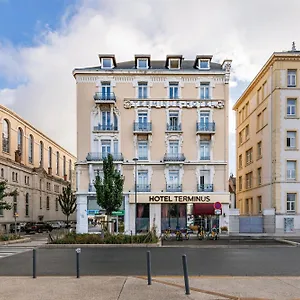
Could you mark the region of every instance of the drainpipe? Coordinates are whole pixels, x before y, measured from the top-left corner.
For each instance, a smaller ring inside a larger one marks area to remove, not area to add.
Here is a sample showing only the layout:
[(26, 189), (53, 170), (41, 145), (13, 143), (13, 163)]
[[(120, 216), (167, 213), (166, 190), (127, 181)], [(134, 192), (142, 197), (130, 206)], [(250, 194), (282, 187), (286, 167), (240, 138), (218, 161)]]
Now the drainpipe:
[[(273, 66), (270, 66), (271, 77), (271, 84), (270, 103), (270, 135), (271, 139), (270, 144), (270, 156), (271, 160), (270, 167), (270, 179), (271, 177), (270, 186), (270, 192), (271, 202), (271, 206), (272, 208), (272, 205), (275, 210), (275, 205), (272, 192), (273, 188), (272, 183), (273, 185), (273, 157), (272, 153), (273, 141), (273, 124), (272, 120), (273, 112), (273, 108), (272, 110), (273, 105), (272, 96), (274, 91), (273, 90)], [(276, 108), (276, 103), (275, 106)], [(276, 159), (276, 154), (275, 157)], [(276, 151), (276, 148), (275, 149)]]

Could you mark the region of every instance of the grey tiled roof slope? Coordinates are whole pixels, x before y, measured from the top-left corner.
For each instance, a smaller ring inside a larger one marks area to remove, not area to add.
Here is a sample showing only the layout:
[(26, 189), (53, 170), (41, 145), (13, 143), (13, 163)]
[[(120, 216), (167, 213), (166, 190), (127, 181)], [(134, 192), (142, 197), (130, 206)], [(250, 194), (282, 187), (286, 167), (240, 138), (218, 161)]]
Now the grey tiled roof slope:
[[(133, 60), (131, 61), (126, 61), (118, 63), (117, 62), (117, 67), (116, 67), (112, 70), (131, 70), (135, 69), (135, 61)], [(149, 69), (156, 70), (168, 70), (165, 66), (167, 61), (163, 60), (151, 60), (151, 68)], [(193, 60), (183, 60), (181, 66), (181, 70), (189, 70), (200, 71), (196, 68), (194, 68), (194, 65), (195, 61)], [(223, 70), (221, 64), (220, 64), (212, 62), (210, 64), (210, 70), (217, 71), (221, 71)], [(75, 70), (94, 71), (96, 71), (101, 70), (100, 66), (95, 66), (97, 67), (76, 68)], [(173, 71), (177, 71), (179, 70), (175, 70)], [(169, 70), (172, 71), (174, 70)]]

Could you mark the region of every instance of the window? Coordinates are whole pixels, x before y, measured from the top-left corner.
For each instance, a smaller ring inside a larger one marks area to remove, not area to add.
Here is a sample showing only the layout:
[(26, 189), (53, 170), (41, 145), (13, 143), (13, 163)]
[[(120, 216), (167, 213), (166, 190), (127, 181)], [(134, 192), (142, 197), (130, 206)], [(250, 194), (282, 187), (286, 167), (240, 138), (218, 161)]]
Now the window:
[(16, 172), (15, 177), (16, 182), (18, 182), (18, 172), (17, 174)]
[(111, 85), (109, 81), (104, 81), (106, 82), (101, 82), (101, 99), (104, 100), (110, 100), (111, 98)]
[(101, 67), (104, 68), (112, 68), (112, 59), (110, 58), (102, 58), (102, 62)]
[(116, 155), (118, 152), (119, 146), (118, 148), (119, 143), (117, 139), (116, 138), (113, 142), (113, 144), (114, 150), (113, 150)]
[(3, 152), (9, 153), (10, 151), (10, 128), (8, 120), (4, 119), (3, 122), (2, 138), (2, 142)]
[(67, 175), (66, 170), (66, 158), (64, 154), (63, 159), (63, 175), (66, 176)]
[(147, 124), (148, 120), (148, 115), (147, 111), (139, 111), (138, 114), (138, 119), (139, 129), (141, 125), (142, 127), (142, 124)]
[(258, 89), (257, 94), (257, 104), (258, 106), (261, 102), (261, 99), (262, 89), (260, 89), (262, 88)]
[(42, 208), (42, 197), (40, 195), (40, 211)]
[(247, 173), (246, 176), (246, 187), (247, 189), (252, 188), (252, 179), (253, 175), (251, 171), (250, 173)]
[(29, 195), (30, 194), (26, 193), (25, 200), (25, 215), (26, 217), (29, 216)]
[(249, 116), (249, 102), (247, 102), (245, 108), (246, 112), (246, 116)]
[(15, 172), (12, 172), (12, 181), (15, 181)]
[(44, 159), (43, 158), (44, 146), (42, 141), (40, 141), (40, 166), (43, 166), (43, 161)]
[(51, 188), (51, 185), (48, 181), (47, 184), (47, 190), (51, 191), (50, 190)]
[(59, 175), (59, 170), (60, 172), (59, 167), (59, 158), (60, 160), (59, 156), (59, 152), (57, 150), (56, 157), (56, 174)]
[(178, 59), (169, 59), (169, 69), (180, 69), (180, 60)]
[(141, 160), (148, 160), (148, 142), (146, 141), (138, 141), (138, 158)]
[(148, 59), (146, 58), (138, 58), (137, 63), (137, 68), (140, 69), (148, 69)]
[(243, 154), (239, 155), (239, 169), (243, 168), (242, 167), (242, 155)]
[(287, 212), (295, 212), (295, 206), (296, 198), (296, 194), (294, 193), (288, 193), (287, 196)]
[(260, 112), (257, 116), (257, 130), (260, 130), (262, 127), (262, 115)]
[(241, 124), (243, 122), (242, 117), (242, 111), (239, 111), (239, 124)]
[(265, 108), (262, 112), (262, 126), (268, 125), (267, 124), (267, 119), (268, 121), (267, 113), (267, 109)]
[(262, 88), (262, 101), (266, 98), (267, 92), (267, 82), (264, 82)]
[(245, 139), (247, 140), (249, 137), (249, 126), (248, 124), (245, 128)]
[(49, 210), (50, 208), (50, 203), (49, 196), (47, 196), (46, 201), (46, 209)]
[(3, 179), (4, 175), (4, 170), (5, 169), (1, 168), (1, 176)]
[(111, 153), (111, 141), (109, 140), (101, 140), (101, 147), (102, 155), (103, 157), (107, 157), (107, 155)]
[(138, 85), (138, 98), (141, 99), (147, 99), (148, 97), (148, 86), (147, 82), (139, 82)]
[(15, 215), (16, 214), (18, 209), (17, 204), (17, 195), (14, 195), (13, 198), (13, 214)]
[(251, 162), (252, 164), (253, 159), (252, 161), (252, 156), (253, 148), (252, 148), (246, 151), (246, 165), (250, 164)]
[(287, 134), (287, 148), (296, 148), (296, 132), (294, 131), (288, 131)]
[(58, 211), (59, 207), (59, 201), (60, 200), (56, 199), (55, 204), (55, 210)]
[(208, 111), (200, 111), (200, 124), (205, 124), (209, 123), (210, 119), (210, 112)]
[(21, 128), (19, 126), (18, 131), (18, 149), (21, 153), (22, 155), (23, 149), (23, 132)]
[(202, 69), (209, 69), (209, 60), (199, 60), (199, 68)]
[(175, 158), (179, 153), (179, 141), (176, 141), (172, 140), (174, 141), (169, 141), (169, 154), (174, 155)]
[(169, 183), (167, 184), (174, 185), (179, 185), (179, 170), (170, 170), (169, 173)]
[(258, 212), (261, 213), (262, 211), (262, 196), (258, 196), (257, 198), (258, 206)]
[(210, 142), (208, 141), (200, 141), (200, 160), (210, 160)]
[(287, 99), (287, 116), (290, 117), (295, 117), (296, 115), (296, 99)]
[(169, 98), (172, 99), (178, 99), (179, 97), (179, 84), (176, 82), (170, 82), (169, 85)]
[(257, 185), (261, 185), (262, 184), (262, 180), (261, 173), (262, 169), (260, 168), (258, 168), (257, 171)]
[(138, 177), (137, 179), (140, 192), (141, 191), (145, 191), (150, 190), (146, 187), (148, 187), (148, 171), (144, 170), (142, 171), (138, 171)]
[(52, 149), (53, 148), (49, 147), (48, 156), (48, 168), (52, 168)]
[(34, 139), (32, 135), (30, 133), (29, 138), (29, 148), (28, 159), (29, 163), (33, 164), (34, 147)]
[(169, 114), (169, 126), (168, 130), (179, 130), (179, 112), (177, 111), (170, 111)]
[(201, 83), (200, 86), (200, 99), (210, 99), (210, 84), (208, 83)]
[(243, 190), (242, 189), (242, 176), (239, 176), (239, 191)]
[(257, 143), (257, 158), (261, 158), (262, 156), (262, 142), (261, 141)]
[(287, 161), (287, 179), (294, 179), (292, 180), (296, 179), (296, 161)]
[(296, 85), (296, 70), (288, 70), (287, 77), (287, 86), (290, 87), (295, 87)]
[(239, 144), (240, 146), (243, 142), (243, 131), (239, 132)]
[(73, 179), (72, 178), (72, 162), (70, 158), (69, 160), (69, 180)]

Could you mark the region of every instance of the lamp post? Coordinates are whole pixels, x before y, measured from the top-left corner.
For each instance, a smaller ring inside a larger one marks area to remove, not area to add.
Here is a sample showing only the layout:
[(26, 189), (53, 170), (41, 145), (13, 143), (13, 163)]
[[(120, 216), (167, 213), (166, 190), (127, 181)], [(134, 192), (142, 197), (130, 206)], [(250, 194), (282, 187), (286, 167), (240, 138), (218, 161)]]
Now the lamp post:
[(133, 160), (135, 163), (135, 236), (137, 233), (137, 164), (138, 158), (134, 157), (136, 158), (133, 158)]

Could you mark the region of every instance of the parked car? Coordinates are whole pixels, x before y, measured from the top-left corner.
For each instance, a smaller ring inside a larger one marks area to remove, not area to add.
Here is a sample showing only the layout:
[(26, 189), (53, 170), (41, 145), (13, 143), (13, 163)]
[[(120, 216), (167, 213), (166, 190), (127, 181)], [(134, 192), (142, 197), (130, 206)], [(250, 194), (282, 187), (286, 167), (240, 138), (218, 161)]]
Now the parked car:
[(24, 229), (25, 229), (26, 234), (33, 233), (37, 232), (37, 227), (35, 223), (33, 222), (27, 222), (25, 225)]
[(52, 226), (52, 229), (60, 229), (61, 227), (61, 225), (57, 222), (48, 222), (48, 224)]
[(46, 232), (51, 232), (53, 229), (52, 225), (44, 222), (38, 222), (35, 224), (37, 229), (35, 230), (40, 233), (45, 231)]

